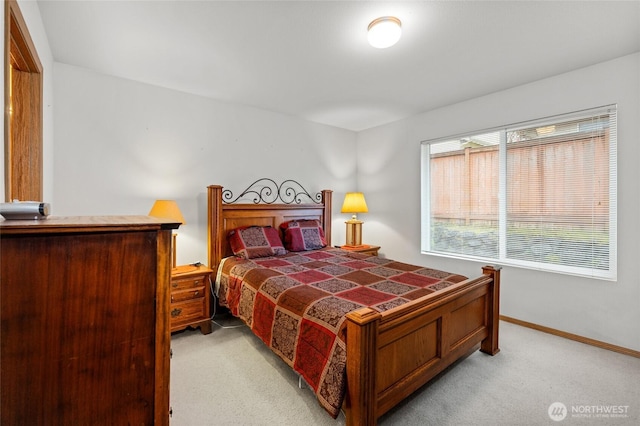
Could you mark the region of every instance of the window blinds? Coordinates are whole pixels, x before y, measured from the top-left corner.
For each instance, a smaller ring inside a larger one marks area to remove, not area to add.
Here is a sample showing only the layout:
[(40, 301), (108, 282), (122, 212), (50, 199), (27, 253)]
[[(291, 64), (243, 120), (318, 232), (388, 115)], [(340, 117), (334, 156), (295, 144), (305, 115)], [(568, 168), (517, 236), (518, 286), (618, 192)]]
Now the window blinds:
[(556, 117), (553, 121), (506, 130), (506, 258), (524, 262), (530, 266), (544, 264), (553, 269), (594, 276), (611, 277), (609, 271), (616, 270), (611, 260), (616, 258), (612, 235), (612, 224), (615, 230), (615, 206), (616, 146), (615, 142), (616, 116), (615, 108), (607, 108), (567, 117)]

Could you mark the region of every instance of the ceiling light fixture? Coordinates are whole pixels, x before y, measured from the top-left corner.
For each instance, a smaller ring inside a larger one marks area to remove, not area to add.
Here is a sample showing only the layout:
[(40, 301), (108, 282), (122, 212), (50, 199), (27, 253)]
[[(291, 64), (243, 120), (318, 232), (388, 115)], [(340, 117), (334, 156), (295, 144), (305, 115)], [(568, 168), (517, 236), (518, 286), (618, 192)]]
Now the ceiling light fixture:
[(375, 19), (368, 25), (368, 40), (371, 46), (378, 48), (387, 48), (397, 43), (401, 36), (401, 22), (398, 18), (391, 16), (386, 16)]

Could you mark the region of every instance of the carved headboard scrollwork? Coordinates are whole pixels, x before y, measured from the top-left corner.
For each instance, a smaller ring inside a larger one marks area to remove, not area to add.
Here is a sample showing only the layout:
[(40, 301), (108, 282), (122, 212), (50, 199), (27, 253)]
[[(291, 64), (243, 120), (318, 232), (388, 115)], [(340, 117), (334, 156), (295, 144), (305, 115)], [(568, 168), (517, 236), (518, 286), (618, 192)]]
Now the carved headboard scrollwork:
[(278, 185), (273, 179), (267, 178), (262, 178), (257, 180), (247, 187), (241, 194), (234, 198), (232, 191), (227, 189), (222, 191), (222, 199), (225, 204), (233, 204), (243, 199), (250, 198), (256, 204), (273, 204), (279, 201), (284, 204), (300, 204), (310, 201), (319, 205), (322, 201), (322, 193), (317, 193), (312, 196), (301, 184), (294, 180), (289, 179), (284, 181)]

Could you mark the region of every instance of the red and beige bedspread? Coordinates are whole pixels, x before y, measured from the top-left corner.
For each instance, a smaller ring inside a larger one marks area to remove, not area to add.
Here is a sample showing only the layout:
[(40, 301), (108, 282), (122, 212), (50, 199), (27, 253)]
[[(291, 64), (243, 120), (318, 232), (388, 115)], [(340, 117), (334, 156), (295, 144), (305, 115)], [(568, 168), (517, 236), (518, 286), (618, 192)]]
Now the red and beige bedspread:
[(220, 304), (229, 308), (232, 314), (242, 319), (258, 337), (298, 373), (313, 389), (321, 405), (335, 418), (339, 413), (346, 391), (346, 349), (343, 325), (348, 312), (367, 306), (382, 312), (466, 279), (460, 275), (407, 264), (383, 258), (331, 248), (321, 250), (291, 253), (281, 256), (247, 260), (233, 257), (224, 259), (217, 274), (216, 286)]

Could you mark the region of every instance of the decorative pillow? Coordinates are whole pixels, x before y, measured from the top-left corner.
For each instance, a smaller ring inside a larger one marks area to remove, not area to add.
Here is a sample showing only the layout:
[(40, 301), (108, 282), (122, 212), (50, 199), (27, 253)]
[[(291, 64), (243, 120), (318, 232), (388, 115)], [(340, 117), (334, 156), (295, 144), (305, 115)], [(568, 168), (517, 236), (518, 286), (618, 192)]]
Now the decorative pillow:
[(318, 220), (293, 220), (280, 225), (284, 232), (284, 245), (287, 250), (292, 251), (303, 251), (319, 249), (327, 246), (327, 244), (324, 232)]
[(248, 259), (287, 254), (283, 245), (278, 231), (270, 226), (250, 226), (237, 228), (229, 232), (228, 238), (232, 250), (235, 255)]

